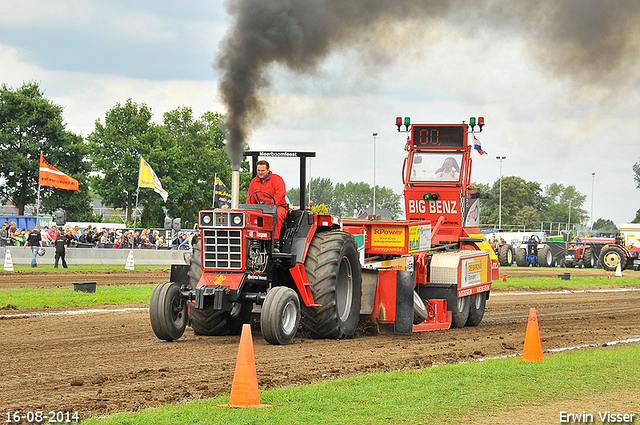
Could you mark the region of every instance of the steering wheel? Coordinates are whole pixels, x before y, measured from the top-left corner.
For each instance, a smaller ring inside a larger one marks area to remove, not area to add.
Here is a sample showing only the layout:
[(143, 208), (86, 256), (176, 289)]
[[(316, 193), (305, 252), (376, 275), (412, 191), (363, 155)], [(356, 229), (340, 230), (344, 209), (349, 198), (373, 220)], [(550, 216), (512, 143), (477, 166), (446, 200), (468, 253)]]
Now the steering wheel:
[(248, 200), (251, 201), (254, 195), (258, 202), (256, 203), (261, 204), (265, 204), (265, 200), (260, 199), (260, 197), (256, 194), (261, 193), (268, 195), (273, 201), (274, 206), (276, 203), (275, 197), (270, 193), (265, 191), (258, 190), (253, 192), (249, 195)]

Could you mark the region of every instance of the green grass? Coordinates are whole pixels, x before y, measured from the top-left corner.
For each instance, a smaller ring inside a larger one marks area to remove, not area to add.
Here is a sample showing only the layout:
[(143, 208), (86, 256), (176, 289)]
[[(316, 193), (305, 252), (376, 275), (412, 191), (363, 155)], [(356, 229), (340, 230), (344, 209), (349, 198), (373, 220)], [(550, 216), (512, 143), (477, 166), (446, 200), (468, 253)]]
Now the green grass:
[[(581, 277), (572, 275), (570, 280), (563, 280), (557, 277), (507, 277), (507, 283), (503, 282), (502, 278), (493, 282), (492, 288), (499, 289), (513, 288), (552, 289), (562, 288), (565, 289), (610, 288), (623, 287), (640, 287), (640, 277), (636, 276), (631, 276), (615, 277), (613, 272), (608, 280), (607, 275), (599, 276)], [(565, 273), (560, 271), (558, 274)]]
[(57, 289), (37, 289), (25, 288), (4, 290), (0, 290), (0, 307), (4, 307), (10, 304), (19, 308), (38, 308), (46, 306), (50, 307), (73, 306), (84, 306), (104, 304), (115, 304), (148, 303), (155, 285), (104, 286), (98, 286), (95, 293), (75, 292), (73, 287)]
[[(448, 424), (469, 423), (514, 410), (514, 406), (542, 406), (547, 403), (562, 403), (569, 411), (576, 398), (640, 388), (640, 369), (636, 366), (640, 353), (640, 345), (603, 349), (589, 349), (546, 356), (543, 362), (527, 363), (518, 358), (497, 359), (463, 364), (453, 364), (418, 370), (361, 375), (353, 378), (324, 381), (311, 385), (297, 387), (291, 386), (261, 392), (261, 402), (274, 406), (270, 408), (233, 409), (218, 406), (229, 402), (229, 395), (207, 400), (198, 400), (169, 405), (129, 414), (120, 414), (102, 419), (88, 419), (87, 424), (263, 424), (428, 424)], [(636, 404), (635, 411), (626, 413), (639, 413), (640, 409)]]
[[(13, 264), (14, 272), (55, 273), (70, 273), (80, 271), (124, 271), (124, 265), (98, 264), (75, 264), (69, 265), (69, 268), (65, 269), (60, 266), (56, 270), (53, 265), (39, 264), (37, 268), (32, 268), (30, 264), (22, 265)], [(142, 271), (154, 269), (165, 269), (170, 270), (170, 267), (166, 265), (139, 265), (135, 264), (135, 271)], [(0, 272), (5, 272), (2, 267), (0, 267)]]

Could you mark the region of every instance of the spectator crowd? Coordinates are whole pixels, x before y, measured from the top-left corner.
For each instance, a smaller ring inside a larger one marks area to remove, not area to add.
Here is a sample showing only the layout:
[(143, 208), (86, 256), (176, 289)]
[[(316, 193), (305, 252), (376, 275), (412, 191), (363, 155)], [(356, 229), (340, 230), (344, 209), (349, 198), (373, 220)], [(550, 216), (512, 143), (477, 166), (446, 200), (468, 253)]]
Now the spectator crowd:
[(0, 230), (0, 246), (24, 246), (32, 231), (39, 231), (43, 246), (53, 246), (60, 233), (66, 238), (67, 245), (70, 249), (74, 247), (83, 248), (108, 248), (117, 249), (121, 248), (160, 249), (190, 249), (193, 232), (178, 232), (173, 240), (168, 241), (164, 235), (159, 235), (159, 231), (153, 231), (149, 228), (134, 231), (103, 227), (100, 229), (96, 226), (91, 226), (81, 229), (77, 226), (67, 226), (59, 228), (53, 223), (50, 228), (46, 225), (40, 230), (37, 226), (32, 229), (23, 229), (17, 228), (16, 223), (5, 221)]

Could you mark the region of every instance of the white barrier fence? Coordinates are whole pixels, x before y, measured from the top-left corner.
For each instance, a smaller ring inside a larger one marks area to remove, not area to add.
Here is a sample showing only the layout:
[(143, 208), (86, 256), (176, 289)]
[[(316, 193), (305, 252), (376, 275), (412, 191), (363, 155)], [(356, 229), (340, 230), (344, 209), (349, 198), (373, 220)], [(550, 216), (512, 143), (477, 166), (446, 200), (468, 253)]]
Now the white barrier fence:
[[(158, 265), (185, 264), (184, 254), (191, 251), (180, 250), (128, 249), (85, 248), (69, 248), (65, 258), (70, 267), (74, 264), (120, 264), (125, 267), (130, 251), (133, 251), (135, 265)], [(9, 246), (0, 248), (0, 257), (4, 262), (6, 255), (6, 249), (9, 248), (13, 265), (24, 264), (31, 264), (32, 252), (28, 246), (25, 250), (23, 246)], [(55, 247), (47, 247), (45, 255), (37, 257), (37, 264), (53, 265), (55, 256)], [(1, 265), (0, 271), (3, 271)]]

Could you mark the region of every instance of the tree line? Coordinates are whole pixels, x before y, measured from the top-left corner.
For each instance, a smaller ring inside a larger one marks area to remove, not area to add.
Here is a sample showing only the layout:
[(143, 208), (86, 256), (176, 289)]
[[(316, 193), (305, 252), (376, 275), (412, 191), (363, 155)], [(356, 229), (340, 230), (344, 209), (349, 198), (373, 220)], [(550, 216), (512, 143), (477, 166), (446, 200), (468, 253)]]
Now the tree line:
[[(222, 115), (216, 112), (207, 112), (196, 118), (191, 108), (183, 106), (163, 114), (161, 124), (154, 122), (152, 111), (148, 106), (129, 99), (123, 104), (118, 103), (95, 122), (94, 131), (84, 138), (67, 129), (63, 121), (63, 108), (45, 97), (38, 83), (28, 82), (14, 90), (3, 83), (0, 92), (0, 199), (11, 200), (22, 216), (25, 205), (36, 205), (38, 185), (39, 156), (42, 151), (48, 162), (79, 182), (80, 189), (74, 192), (45, 186), (40, 189), (40, 212), (46, 214), (61, 208), (65, 210), (69, 221), (102, 221), (102, 217), (94, 215), (91, 205), (91, 198), (100, 197), (105, 205), (126, 210), (129, 224), (136, 204), (142, 209), (141, 226), (162, 227), (165, 215), (182, 218), (184, 227), (189, 227), (196, 222), (198, 210), (212, 207), (215, 175), (231, 186), (231, 170), (225, 146), (226, 135), (221, 128)], [(481, 200), (481, 223), (498, 227), (501, 203), (503, 228), (511, 226), (539, 229), (542, 222), (565, 223), (589, 225), (590, 216), (583, 207), (586, 199), (575, 187), (554, 183), (543, 188), (539, 183), (527, 181), (517, 176), (502, 177), (502, 193), (501, 202), (499, 180), (492, 184), (476, 183), (481, 192), (490, 193), (490, 198)], [(316, 177), (310, 180), (306, 189), (307, 200), (337, 216), (353, 216), (355, 211), (373, 206), (373, 188), (366, 182), (333, 183), (329, 178)], [(143, 189), (137, 191), (140, 156), (149, 163), (170, 195), (166, 203), (153, 190)], [(387, 187), (376, 186), (376, 208), (387, 208), (394, 218), (402, 218), (402, 197)], [(251, 174), (247, 160), (241, 166), (240, 203), (245, 202)], [(599, 219), (593, 223), (594, 230), (616, 231), (615, 224), (609, 220)], [(288, 195), (294, 205), (299, 205), (299, 187), (288, 190)], [(640, 162), (633, 166), (635, 185), (640, 189)], [(639, 210), (633, 222), (640, 222)]]

